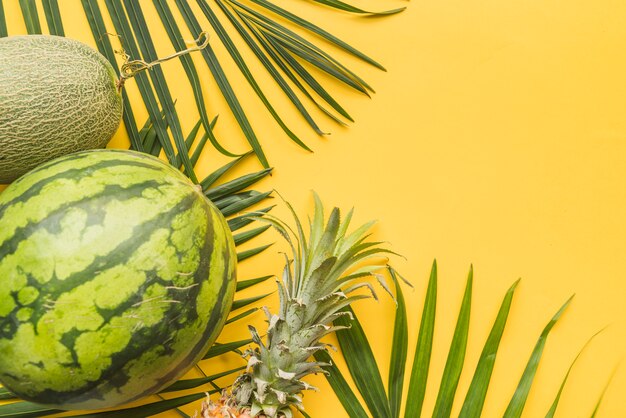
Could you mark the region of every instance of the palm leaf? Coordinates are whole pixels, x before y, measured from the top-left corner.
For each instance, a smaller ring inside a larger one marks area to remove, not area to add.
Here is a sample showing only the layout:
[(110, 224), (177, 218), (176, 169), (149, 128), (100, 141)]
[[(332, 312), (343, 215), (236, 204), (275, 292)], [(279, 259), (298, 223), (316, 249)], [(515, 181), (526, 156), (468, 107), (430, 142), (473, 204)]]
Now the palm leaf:
[(30, 34), (42, 34), (41, 26), (38, 15), (35, 0), (19, 0), (19, 3), (23, 16), (27, 31)]
[(238, 350), (238, 349), (251, 343), (252, 341), (251, 339), (242, 340), (221, 344), (217, 343), (212, 346), (205, 355), (203, 359), (207, 359), (215, 357), (231, 352)]
[[(283, 92), (315, 132), (320, 135), (324, 134), (313, 119), (301, 101), (268, 57), (264, 53), (261, 48), (250, 34), (251, 28), (247, 28), (239, 21), (243, 16), (235, 10), (231, 11), (221, 0), (216, 0), (219, 6), (251, 50), (260, 61)], [(271, 113), (274, 114), (274, 109), (259, 88), (258, 94), (261, 99)], [(249, 81), (255, 90), (257, 90), (257, 83), (253, 79)], [(309, 148), (302, 142), (301, 146), (309, 151)], [(241, 70), (247, 75), (247, 67)], [(297, 142), (292, 136), (288, 133), (293, 140)], [(238, 4), (235, 1), (230, 4)], [(237, 56), (236, 62), (240, 62)], [(250, 25), (247, 21), (245, 25)], [(282, 121), (278, 122), (282, 126)]]
[[(310, 149), (303, 143), (301, 139), (288, 128), (269, 101), (254, 78), (245, 61), (222, 25), (206, 2), (201, 1), (200, 5), (202, 9), (208, 17), (218, 36), (248, 82), (274, 119), (288, 136), (292, 140), (303, 148), (310, 151)], [(232, 19), (232, 15), (228, 15), (229, 19), (245, 40), (248, 41), (239, 29), (240, 27), (238, 22)], [(223, 3), (218, 1), (217, 4), (227, 13), (229, 12), (223, 7)]]
[(59, 36), (65, 36), (63, 25), (61, 19), (60, 12), (58, 4), (58, 0), (42, 0), (44, 10), (49, 32), (54, 35)]
[(327, 379), (343, 406), (345, 410), (351, 418), (369, 418), (365, 410), (336, 365), (333, 362), (328, 352), (322, 350), (315, 353), (314, 356), (316, 360), (329, 365), (324, 367), (327, 372)]
[(352, 13), (372, 15), (375, 16), (379, 16), (395, 14), (404, 11), (405, 7), (384, 11), (378, 12), (367, 11), (338, 0), (312, 0), (315, 2), (334, 8), (344, 11)]
[(407, 398), (411, 400), (406, 404), (405, 418), (420, 416), (425, 394), (433, 342), (436, 311), (437, 287), (437, 263), (433, 262), (422, 314), (421, 323), (413, 363)]
[(590, 418), (595, 418), (602, 404), (603, 400), (610, 385), (614, 377), (617, 370), (617, 368), (615, 368), (615, 369), (611, 374), (600, 395), (597, 402), (596, 403), (591, 415)]
[(529, 393), (535, 375), (549, 334), (552, 329), (572, 300), (573, 296), (565, 302), (565, 303), (548, 323), (542, 332), (540, 337), (536, 344), (516, 390), (504, 414), (504, 418), (520, 418)]
[[(280, 92), (284, 93), (315, 132), (320, 135), (325, 134), (314, 120), (299, 94), (337, 123), (345, 124), (334, 112), (350, 121), (354, 120), (329, 91), (321, 77), (313, 74), (308, 68), (319, 68), (332, 79), (340, 81), (363, 93), (374, 90), (365, 81), (314, 42), (308, 41), (296, 32), (309, 32), (346, 54), (356, 57), (373, 66), (385, 70), (379, 63), (326, 30), (289, 11), (266, 0), (251, 0), (258, 8), (254, 9), (232, 0), (217, 0), (213, 3), (206, 0), (197, 0), (198, 6), (239, 70), (272, 117), (290, 139), (306, 150), (311, 150), (286, 124), (257, 81), (246, 56), (237, 49), (233, 34), (241, 37), (270, 74)], [(141, 96), (156, 131), (151, 140), (157, 139), (169, 161), (173, 163), (176, 152), (187, 174), (194, 180), (193, 164), (184, 143), (182, 128), (163, 71), (156, 65), (150, 75), (138, 74), (136, 80)], [(140, 3), (129, 0), (104, 0), (116, 34), (120, 35), (123, 48), (134, 59), (155, 60), (156, 52)], [(221, 58), (210, 45), (201, 54), (252, 150), (265, 168), (270, 166), (258, 137), (221, 63)], [(220, 152), (229, 156), (236, 155), (219, 142), (210, 128), (209, 118), (200, 81), (200, 73), (189, 56), (182, 55), (180, 59), (193, 93), (197, 110), (203, 125), (207, 141)], [(99, 49), (116, 68), (117, 64), (107, 33), (114, 31), (106, 28), (97, 0), (80, 0)], [(173, 48), (179, 52), (185, 48), (181, 31), (167, 0), (152, 0)], [(64, 36), (63, 18), (57, 0), (42, 0), (49, 33)], [(359, 15), (380, 16), (401, 12), (404, 7), (378, 12), (369, 11), (338, 0), (316, 0), (315, 2), (328, 8)], [(35, 0), (18, 0), (28, 33), (42, 33)], [(192, 35), (197, 38), (204, 31), (190, 6), (185, 0), (175, 0), (176, 6)], [(124, 92), (124, 121), (133, 149), (142, 150), (132, 112)], [(0, 36), (8, 36), (0, 4)], [(314, 99), (313, 94), (319, 95), (333, 110), (332, 112)], [(158, 120), (159, 106), (163, 109), (169, 132), (163, 121)], [(147, 151), (155, 154), (161, 150), (154, 141)], [(225, 15), (219, 16), (214, 12), (219, 8)]]
[[(185, 173), (195, 182), (197, 181), (192, 165), (189, 159), (189, 153), (184, 141), (182, 130), (178, 116), (174, 108), (174, 104), (161, 66), (154, 66), (148, 73), (157, 93), (158, 100), (163, 107), (166, 119), (172, 133), (173, 138), (185, 169)], [(138, 45), (144, 59), (149, 62), (157, 60), (158, 58), (154, 45), (149, 34), (146, 21), (139, 3), (134, 1), (124, 0), (124, 4), (128, 15), (128, 19), (136, 37)], [(121, 5), (119, 0), (111, 0), (117, 10), (121, 12)], [(123, 25), (127, 25), (122, 15), (118, 13), (119, 19)], [(176, 160), (170, 159), (171, 163)], [(130, 42), (130, 38), (125, 41)]]
[(383, 418), (392, 417), (380, 372), (377, 365), (370, 345), (363, 329), (351, 308), (347, 308), (346, 311), (350, 312), (354, 319), (352, 320), (343, 315), (335, 321), (336, 325), (349, 327), (349, 329), (341, 331), (337, 333), (337, 338), (352, 377), (360, 393), (362, 394), (366, 404), (373, 416)]
[(0, 400), (8, 400), (15, 399), (16, 397), (14, 394), (5, 388), (4, 387), (0, 387)]
[(562, 393), (567, 381), (574, 366), (581, 355), (593, 339), (604, 330), (602, 330), (590, 337), (588, 341), (584, 345), (574, 359), (571, 364), (566, 373), (560, 386), (554, 401), (551, 406), (545, 418), (554, 418)]
[[(116, 64), (114, 51), (110, 42), (101, 12), (97, 0), (81, 0), (92, 33), (99, 51), (112, 63)], [(123, 119), (125, 128), (130, 140), (131, 148), (140, 151), (144, 152), (143, 141), (140, 141), (135, 120), (129, 100), (125, 90), (122, 91), (123, 103)], [(116, 65), (113, 65), (119, 78), (119, 70)], [(152, 126), (151, 118), (147, 122)]]
[(243, 366), (200, 378), (188, 379), (182, 379), (160, 391), (160, 393), (165, 393), (193, 389), (203, 385), (207, 384), (223, 377), (240, 371), (246, 367)]
[(267, 0), (251, 0), (252, 2), (293, 23), (299, 27), (331, 43), (363, 61), (384, 71), (386, 69), (379, 63), (329, 32), (318, 26), (282, 8)]
[(468, 418), (476, 418), (480, 417), (484, 404), (499, 345), (505, 328), (513, 297), (516, 288), (519, 282), (519, 279), (509, 288), (500, 307), (499, 311), (493, 326), (485, 344), (475, 371), (462, 408), (459, 417)]
[(408, 324), (405, 301), (395, 270), (390, 269), (390, 274), (393, 280), (396, 290), (395, 297), (397, 303), (390, 363), (388, 384), (390, 411), (393, 418), (399, 418), (402, 404), (402, 398), (405, 370), (405, 366), (408, 350)]
[(1, 0), (0, 2), (0, 38), (8, 36), (8, 32), (7, 27), (4, 9), (4, 7)]
[[(256, 156), (264, 167), (269, 167), (269, 164), (256, 135), (226, 75), (223, 70), (215, 53), (210, 45), (202, 50), (202, 54), (210, 70), (231, 110)], [(197, 19), (194, 15), (190, 7), (185, 0), (176, 0), (176, 3), (189, 29), (194, 37), (198, 37), (202, 32), (201, 27)]]
[[(190, 403), (203, 398), (207, 396), (203, 391), (198, 393), (179, 397), (146, 404), (136, 407), (120, 409), (115, 411), (100, 412), (77, 415), (74, 417), (87, 418), (97, 417), (102, 418), (113, 418), (146, 417), (158, 414)], [(217, 390), (207, 391), (214, 394)]]
[[(195, 101), (201, 120), (209, 139), (214, 147), (220, 152), (225, 155), (232, 156), (236, 156), (224, 148), (218, 141), (213, 134), (206, 108), (198, 73), (192, 59), (187, 55), (181, 55), (180, 59), (193, 91)], [(177, 51), (182, 51), (187, 48), (183, 40), (182, 34), (166, 1), (162, 0), (152, 0), (163, 23), (169, 38)]]
[[(402, 382), (407, 356), (403, 352), (407, 345), (405, 338), (407, 328), (403, 294), (394, 269), (389, 269), (396, 286), (396, 299), (398, 303), (392, 342), (392, 359), (389, 372), (389, 397), (385, 398), (384, 388), (374, 390), (380, 377), (380, 372), (373, 358), (366, 354), (372, 350), (356, 315), (353, 321), (346, 320), (344, 324), (353, 326), (336, 334), (339, 339), (358, 341), (359, 345), (357, 349), (349, 345), (341, 346), (348, 370), (353, 378), (353, 384), (345, 380), (337, 366), (329, 366), (325, 368), (330, 374), (327, 379), (350, 417), (364, 417), (364, 407), (358, 400), (353, 387), (360, 393), (373, 416), (385, 416), (385, 401), (390, 407), (392, 416), (397, 417), (403, 408), (407, 417), (415, 418), (424, 415), (421, 407), (426, 386), (434, 326), (437, 276), (436, 263), (433, 263), (414, 358), (411, 382), (403, 398)], [(468, 339), (473, 279), (473, 271), (471, 268), (443, 374), (439, 385), (437, 398), (432, 417), (450, 417), (460, 376), (463, 370), (465, 351)], [(498, 349), (505, 327), (518, 280), (507, 291), (484, 347), (460, 412), (460, 417), (477, 417), (481, 416)], [(537, 342), (504, 417), (520, 417), (529, 392), (549, 334), (571, 301), (571, 297), (548, 322)], [(572, 363), (546, 418), (552, 417), (573, 363)], [(370, 405), (374, 403), (367, 397), (373, 395), (380, 410), (376, 410)], [(316, 355), (316, 359), (323, 361), (325, 357)], [(362, 382), (375, 382), (366, 384)]]
[(0, 406), (0, 418), (35, 418), (63, 412), (63, 411), (51, 408), (30, 402), (19, 401), (14, 403), (7, 404)]
[(465, 291), (460, 309), (454, 334), (446, 363), (440, 384), (433, 414), (433, 417), (440, 418), (449, 417), (451, 414), (452, 405), (463, 367), (468, 338), (471, 306), (471, 301), (473, 282), (473, 268), (470, 268)]

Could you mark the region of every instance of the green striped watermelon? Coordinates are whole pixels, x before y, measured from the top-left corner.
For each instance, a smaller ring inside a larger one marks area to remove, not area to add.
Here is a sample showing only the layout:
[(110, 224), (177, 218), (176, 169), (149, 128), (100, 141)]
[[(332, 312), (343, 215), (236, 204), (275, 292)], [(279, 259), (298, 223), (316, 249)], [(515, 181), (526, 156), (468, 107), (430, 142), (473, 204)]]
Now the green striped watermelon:
[(51, 161), (20, 178), (0, 194), (0, 382), (22, 398), (62, 409), (89, 409), (115, 406), (154, 393), (177, 380), (202, 357), (224, 325), (234, 296), (236, 252), (228, 226), (218, 209), (180, 172), (156, 158), (135, 152), (115, 150), (98, 150), (77, 153)]

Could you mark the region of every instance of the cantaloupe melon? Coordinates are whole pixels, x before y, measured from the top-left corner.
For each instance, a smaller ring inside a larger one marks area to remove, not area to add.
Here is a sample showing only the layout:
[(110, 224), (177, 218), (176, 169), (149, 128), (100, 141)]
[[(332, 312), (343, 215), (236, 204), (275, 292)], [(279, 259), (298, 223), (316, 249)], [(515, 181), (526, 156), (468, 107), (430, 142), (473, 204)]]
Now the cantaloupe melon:
[(122, 97), (117, 85), (117, 76), (111, 64), (97, 51), (78, 41), (61, 37), (45, 35), (29, 35), (0, 38), (0, 184), (11, 182), (31, 169), (48, 160), (77, 151), (105, 147), (120, 125), (122, 113)]

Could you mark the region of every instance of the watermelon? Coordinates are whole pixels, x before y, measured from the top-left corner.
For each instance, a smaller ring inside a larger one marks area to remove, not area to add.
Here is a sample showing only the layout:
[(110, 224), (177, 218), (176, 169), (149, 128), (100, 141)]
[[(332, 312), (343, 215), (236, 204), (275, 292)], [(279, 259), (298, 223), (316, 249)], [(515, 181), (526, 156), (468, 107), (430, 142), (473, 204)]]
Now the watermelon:
[(119, 150), (96, 150), (72, 154), (49, 162), (21, 177), (0, 194), (0, 382), (23, 399), (62, 409), (90, 409), (116, 406), (157, 392), (177, 380), (205, 354), (223, 327), (234, 297), (236, 255), (232, 236), (221, 212), (184, 175), (163, 161), (145, 154)]
[(122, 96), (115, 70), (105, 57), (91, 47), (73, 39), (48, 35), (21, 35), (0, 38), (0, 184), (10, 182), (42, 163), (73, 152), (105, 147), (120, 125), (122, 116)]

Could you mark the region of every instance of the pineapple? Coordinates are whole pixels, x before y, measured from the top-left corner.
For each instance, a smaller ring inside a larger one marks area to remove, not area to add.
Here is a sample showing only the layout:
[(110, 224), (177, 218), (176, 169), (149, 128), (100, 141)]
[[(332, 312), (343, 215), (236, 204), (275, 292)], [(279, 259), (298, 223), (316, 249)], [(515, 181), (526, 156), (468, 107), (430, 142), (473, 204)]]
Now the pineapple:
[(217, 403), (207, 400), (202, 404), (201, 418), (293, 417), (293, 408), (303, 410), (301, 393), (306, 390), (315, 389), (303, 379), (310, 374), (324, 372), (322, 368), (325, 364), (311, 360), (311, 356), (318, 350), (326, 350), (329, 345), (319, 341), (325, 336), (342, 328), (333, 324), (334, 319), (350, 314), (342, 309), (356, 301), (371, 296), (354, 291), (366, 287), (376, 297), (373, 287), (364, 279), (375, 276), (388, 292), (384, 277), (378, 272), (387, 268), (385, 259), (383, 263), (377, 262), (392, 251), (380, 247), (380, 242), (367, 241), (373, 222), (367, 223), (348, 235), (347, 231), (352, 215), (351, 210), (342, 221), (338, 208), (333, 209), (325, 226), (322, 203), (315, 194), (315, 211), (313, 221), (309, 221), (310, 232), (308, 243), (302, 225), (291, 206), (287, 204), (295, 219), (296, 231), (278, 219), (268, 215), (258, 219), (272, 224), (290, 245), (293, 256), (291, 260), (286, 256), (286, 264), (278, 284), (280, 305), (278, 314), (273, 314), (265, 307), (268, 325), (266, 337), (262, 338), (254, 327), (249, 326), (255, 348), (246, 350), (244, 355), (248, 360), (246, 372), (237, 378), (230, 391), (225, 393)]

